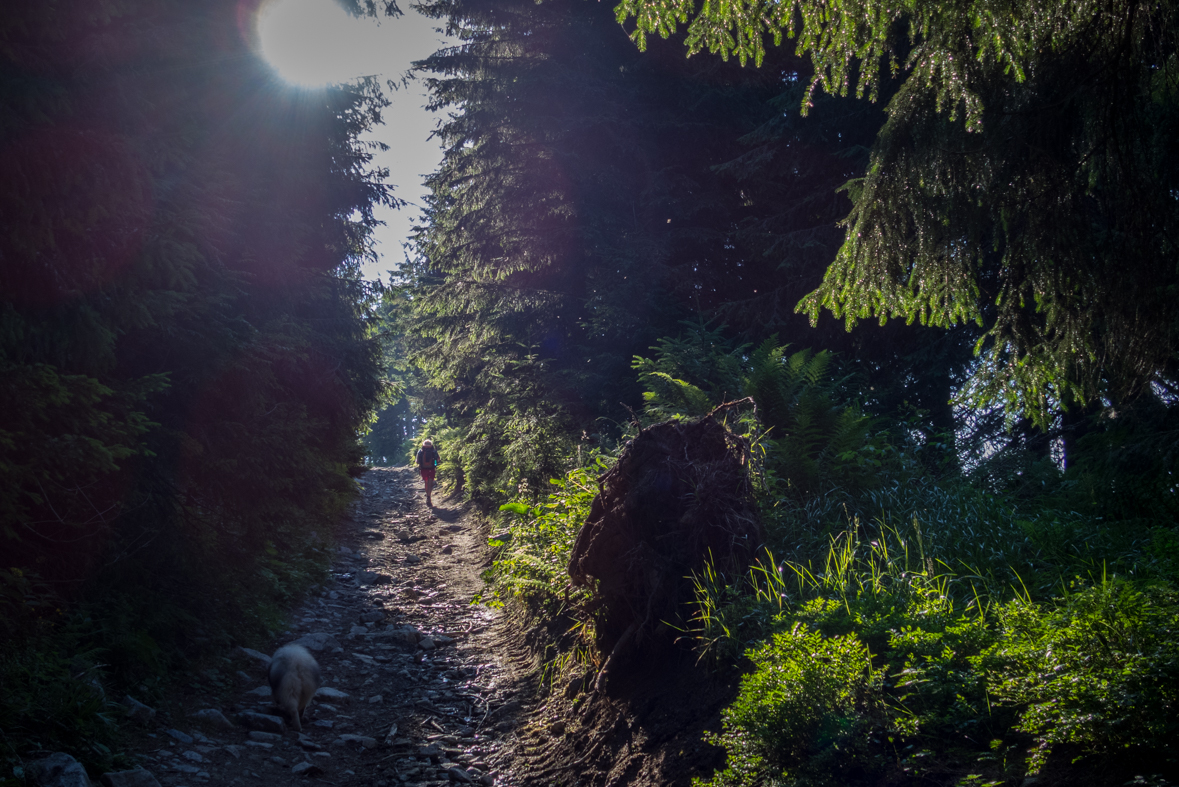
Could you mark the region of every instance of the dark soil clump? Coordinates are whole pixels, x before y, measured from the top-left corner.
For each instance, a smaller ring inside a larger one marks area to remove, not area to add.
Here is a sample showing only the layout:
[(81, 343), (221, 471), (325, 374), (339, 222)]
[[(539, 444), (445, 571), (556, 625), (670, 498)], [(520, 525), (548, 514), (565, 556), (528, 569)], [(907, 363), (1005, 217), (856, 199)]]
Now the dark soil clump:
[(709, 559), (724, 572), (744, 570), (762, 540), (747, 467), (749, 445), (710, 415), (694, 421), (668, 421), (643, 429), (622, 453), (616, 465), (599, 479), (599, 492), (572, 551), (569, 572), (575, 584), (591, 588), (598, 644), (603, 652), (641, 651), (655, 643), (657, 632), (670, 631), (666, 623), (678, 620), (681, 606), (692, 599), (691, 573), (700, 572)]

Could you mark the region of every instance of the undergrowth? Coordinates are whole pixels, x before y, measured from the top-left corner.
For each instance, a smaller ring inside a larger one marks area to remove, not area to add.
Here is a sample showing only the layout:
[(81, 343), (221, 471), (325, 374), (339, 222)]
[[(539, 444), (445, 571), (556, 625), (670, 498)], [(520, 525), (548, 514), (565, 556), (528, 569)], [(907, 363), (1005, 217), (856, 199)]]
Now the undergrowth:
[(128, 695), (151, 706), (164, 697), (172, 680), (189, 680), (188, 671), (235, 643), (260, 645), (284, 625), (283, 608), (324, 577), (329, 553), (317, 539), (287, 553), (269, 543), (251, 569), (191, 564), (151, 592), (143, 592), (144, 576), (114, 572), (89, 584), (85, 599), (68, 605), (29, 575), (10, 574), (0, 634), (0, 783), (29, 760), (57, 750), (70, 753), (93, 774), (136, 765), (120, 754), (121, 726), (127, 721), (122, 699)]
[(13, 771), (19, 773), (23, 763), (36, 752), (68, 751), (94, 771), (110, 770), (115, 764), (121, 709), (104, 687), (109, 672), (101, 650), (88, 643), (88, 621), (76, 614), (56, 620), (41, 621), (17, 638), (8, 640), (0, 651), (0, 684), (3, 688), (3, 697), (0, 701), (0, 753), (5, 765), (0, 782)]
[(978, 584), (1005, 594), (1012, 587), (1025, 588), (1037, 598), (1058, 595), (1075, 574), (1097, 578), (1105, 571), (1136, 577), (1174, 576), (1168, 543), (1169, 529), (1124, 530), (1090, 515), (1063, 506), (1019, 501), (984, 490), (958, 479), (934, 479), (904, 472), (873, 488), (852, 491), (836, 488), (823, 495), (801, 500), (782, 498), (768, 500), (763, 507), (769, 547), (779, 556), (804, 564), (823, 554), (829, 539), (844, 530), (851, 519), (865, 522), (865, 532), (908, 532), (907, 541), (919, 544), (925, 557), (945, 564), (953, 573), (974, 576)]
[[(1063, 471), (1045, 459), (1007, 477), (964, 473), (940, 445), (903, 418), (889, 426), (842, 398), (845, 381), (831, 374), (826, 354), (794, 353), (773, 341), (713, 358), (700, 343), (666, 341), (653, 360), (636, 358), (649, 419), (695, 417), (738, 395), (752, 395), (757, 407), (741, 404), (730, 419), (752, 446), (749, 470), (761, 509), (765, 546), (741, 576), (726, 575), (709, 563), (695, 575), (694, 615), (678, 640), (715, 672), (742, 668), (740, 692), (709, 739), (727, 752), (727, 766), (696, 787), (856, 785), (924, 783), (975, 787), (1022, 784), (1031, 776), (1064, 783), (1077, 773), (1100, 773), (1092, 783), (1165, 785), (1179, 780), (1179, 762), (1171, 744), (1179, 730), (1179, 539), (1173, 517), (1175, 493), (1169, 447), (1150, 462), (1109, 449)], [(566, 566), (597, 489), (593, 477), (607, 465), (599, 458), (596, 468), (569, 472), (540, 505), (528, 488), (501, 509), (507, 521), (491, 572), (499, 597), (524, 597), (556, 618), (586, 600), (570, 588)], [(562, 671), (555, 659), (546, 675)]]
[(495, 599), (513, 596), (524, 597), (556, 609), (583, 600), (585, 590), (571, 588), (567, 569), (571, 550), (581, 528), (589, 514), (592, 501), (598, 492), (597, 479), (609, 466), (608, 459), (597, 455), (587, 466), (571, 470), (562, 477), (550, 479), (551, 491), (543, 501), (534, 505), (515, 500), (499, 507), (506, 519), (506, 529), (492, 536), (490, 545), (497, 553), (486, 578), (494, 580)]
[(1075, 578), (1063, 595), (1038, 602), (1023, 588), (1004, 597), (980, 575), (961, 574), (925, 553), (915, 530), (906, 537), (889, 528), (866, 539), (855, 525), (832, 539), (820, 565), (776, 564), (767, 552), (742, 579), (728, 584), (711, 569), (697, 577), (696, 643), (702, 657), (726, 663), (743, 652), (754, 670), (743, 678), (738, 698), (724, 713), (722, 730), (710, 739), (728, 750), (728, 768), (697, 784), (712, 787), (774, 783), (797, 785), (871, 784), (887, 778), (944, 780), (948, 774), (974, 774), (976, 784), (1003, 784), (1043, 771), (1061, 751), (1071, 760), (1133, 752), (1171, 774), (1179, 763), (1168, 746), (1179, 728), (1179, 596), (1168, 582), (1146, 585), (1111, 576)]

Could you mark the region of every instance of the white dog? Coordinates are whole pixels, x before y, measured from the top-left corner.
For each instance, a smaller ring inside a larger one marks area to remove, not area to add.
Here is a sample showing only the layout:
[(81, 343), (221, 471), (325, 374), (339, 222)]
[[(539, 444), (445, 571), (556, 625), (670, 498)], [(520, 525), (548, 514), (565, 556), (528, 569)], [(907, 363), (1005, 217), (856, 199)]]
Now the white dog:
[(291, 644), (279, 648), (273, 656), (268, 669), (268, 680), (274, 700), (295, 730), (302, 732), (301, 715), (320, 686), (321, 675), (318, 663), (303, 646)]

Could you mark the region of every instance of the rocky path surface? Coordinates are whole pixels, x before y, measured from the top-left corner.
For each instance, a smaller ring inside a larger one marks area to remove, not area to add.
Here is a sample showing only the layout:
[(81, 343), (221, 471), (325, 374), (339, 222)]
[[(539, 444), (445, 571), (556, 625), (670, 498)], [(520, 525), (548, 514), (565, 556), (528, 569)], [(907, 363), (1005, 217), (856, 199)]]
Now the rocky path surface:
[(265, 676), (269, 655), (243, 648), (226, 655), (222, 666), (204, 670), (202, 683), (146, 721), (135, 747), (144, 769), (166, 787), (202, 785), (273, 785), (318, 782), (344, 786), (387, 787), (404, 784), (458, 784), (511, 785), (509, 754), (533, 693), (527, 655), (500, 612), (471, 602), (484, 588), (481, 578), (486, 537), (458, 505), (446, 500), (432, 510), (425, 508), (420, 482), (409, 469), (372, 469), (361, 478), (365, 491), (350, 520), (341, 525), (331, 581), (292, 614), (292, 626), (272, 646), (301, 642), (322, 666), (323, 686), (308, 710), (301, 734), (284, 727), (271, 700)]

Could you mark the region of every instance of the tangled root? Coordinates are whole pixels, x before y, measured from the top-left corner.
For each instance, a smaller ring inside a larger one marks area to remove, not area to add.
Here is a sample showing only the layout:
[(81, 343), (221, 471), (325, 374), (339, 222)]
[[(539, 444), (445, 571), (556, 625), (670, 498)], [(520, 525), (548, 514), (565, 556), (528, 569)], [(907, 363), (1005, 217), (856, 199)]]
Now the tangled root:
[(683, 603), (692, 600), (692, 582), (686, 578), (710, 560), (723, 571), (742, 571), (749, 563), (762, 540), (747, 469), (748, 444), (714, 419), (715, 412), (696, 421), (665, 421), (642, 430), (623, 451), (616, 465), (599, 479), (599, 491), (572, 550), (569, 571), (573, 584), (591, 588), (599, 649), (613, 653), (610, 662), (623, 649), (642, 648), (662, 622), (678, 621)]

